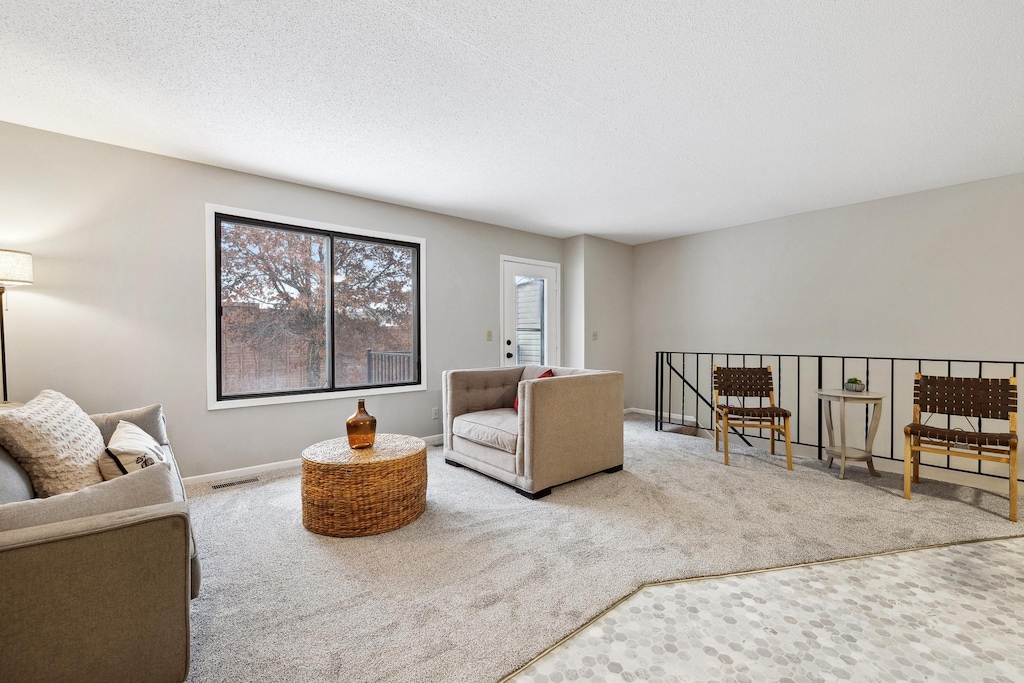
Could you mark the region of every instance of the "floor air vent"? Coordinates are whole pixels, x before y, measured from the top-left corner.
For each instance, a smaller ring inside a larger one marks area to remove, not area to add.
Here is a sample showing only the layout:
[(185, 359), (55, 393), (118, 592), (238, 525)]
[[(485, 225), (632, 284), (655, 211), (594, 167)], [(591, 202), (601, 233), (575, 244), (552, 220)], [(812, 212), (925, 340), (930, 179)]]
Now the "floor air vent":
[(242, 479), (234, 481), (220, 483), (211, 485), (211, 489), (219, 489), (243, 484), (254, 483), (260, 480), (256, 477), (252, 477), (250, 478)]

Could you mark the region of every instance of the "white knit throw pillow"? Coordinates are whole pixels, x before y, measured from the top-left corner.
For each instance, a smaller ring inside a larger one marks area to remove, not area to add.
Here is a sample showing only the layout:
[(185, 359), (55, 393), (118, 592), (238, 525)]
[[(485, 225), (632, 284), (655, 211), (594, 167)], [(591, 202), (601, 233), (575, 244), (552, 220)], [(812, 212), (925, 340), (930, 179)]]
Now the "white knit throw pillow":
[(72, 400), (57, 391), (45, 390), (21, 407), (0, 411), (0, 442), (27, 472), (37, 496), (43, 498), (63, 493), (73, 492), (103, 481), (98, 465), (98, 459), (104, 448), (103, 439), (98, 428), (84, 411)]

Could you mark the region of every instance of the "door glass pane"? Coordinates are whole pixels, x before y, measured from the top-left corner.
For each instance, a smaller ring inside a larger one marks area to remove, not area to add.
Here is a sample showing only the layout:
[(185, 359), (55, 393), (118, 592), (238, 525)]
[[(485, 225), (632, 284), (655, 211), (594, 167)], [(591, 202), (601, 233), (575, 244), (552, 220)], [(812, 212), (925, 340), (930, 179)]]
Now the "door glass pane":
[(335, 237), (334, 291), (335, 339), (335, 387), (378, 386), (418, 382), (417, 326), (415, 304), (418, 299), (417, 251), (414, 247)]
[(328, 240), (323, 236), (233, 222), (224, 221), (220, 223), (221, 394), (227, 396), (324, 388), (327, 382), (326, 343), (327, 320), (326, 297)]
[(516, 356), (518, 365), (533, 364), (546, 364), (545, 343), (545, 293), (546, 279), (538, 277), (515, 275)]

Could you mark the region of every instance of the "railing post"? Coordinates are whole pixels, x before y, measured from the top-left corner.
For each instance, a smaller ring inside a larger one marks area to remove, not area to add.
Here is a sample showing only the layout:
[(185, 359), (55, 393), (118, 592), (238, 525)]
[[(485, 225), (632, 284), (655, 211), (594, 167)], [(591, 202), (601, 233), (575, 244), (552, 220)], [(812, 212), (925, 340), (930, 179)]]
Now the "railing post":
[[(686, 407), (686, 398), (687, 388), (685, 384), (682, 387), (681, 414), (681, 424), (685, 427)], [(682, 366), (683, 364), (682, 372), (684, 381), (686, 377), (686, 355), (684, 351), (682, 355)]]
[(373, 378), (372, 349), (367, 349), (366, 352), (367, 374), (367, 384), (373, 384)]
[[(669, 424), (672, 425), (672, 376), (676, 373), (669, 373), (669, 390), (665, 393), (669, 393)], [(666, 351), (665, 353), (666, 363), (670, 369), (675, 370), (672, 366), (672, 351)]]
[[(817, 434), (818, 432), (817, 442), (818, 446), (817, 451), (817, 458), (819, 461), (823, 460), (823, 447), (822, 443), (823, 439), (822, 423), (823, 415), (823, 402), (819, 395), (817, 398)], [(822, 384), (823, 362), (823, 358), (819, 354), (818, 358), (817, 379), (817, 386), (819, 390), (823, 388)]]
[(655, 400), (654, 404), (655, 416), (655, 427), (656, 431), (661, 431), (661, 417), (660, 394), (661, 357), (661, 352), (656, 352), (655, 383)]

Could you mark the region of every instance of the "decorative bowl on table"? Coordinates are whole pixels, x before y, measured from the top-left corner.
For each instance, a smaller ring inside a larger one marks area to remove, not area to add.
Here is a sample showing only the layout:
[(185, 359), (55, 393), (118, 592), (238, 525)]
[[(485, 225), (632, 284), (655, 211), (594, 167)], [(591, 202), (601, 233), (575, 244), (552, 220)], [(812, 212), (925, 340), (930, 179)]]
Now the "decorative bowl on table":
[(866, 385), (862, 383), (858, 382), (845, 382), (843, 386), (846, 391), (855, 392), (864, 392), (866, 389)]

